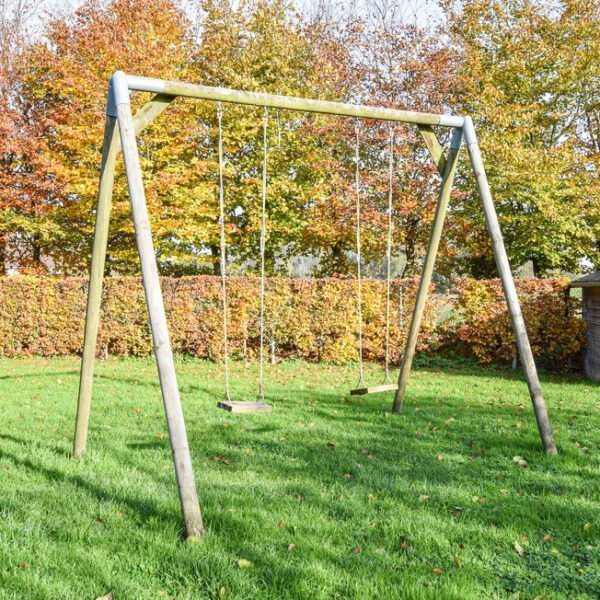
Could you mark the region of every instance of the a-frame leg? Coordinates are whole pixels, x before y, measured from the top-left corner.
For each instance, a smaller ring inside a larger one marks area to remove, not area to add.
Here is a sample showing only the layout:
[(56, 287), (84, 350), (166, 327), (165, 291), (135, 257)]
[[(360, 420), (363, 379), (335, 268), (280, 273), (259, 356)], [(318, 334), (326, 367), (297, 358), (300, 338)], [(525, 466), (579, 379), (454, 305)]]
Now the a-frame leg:
[(480, 151), (476, 135), (471, 118), (466, 116), (464, 126), (465, 139), (475, 175), (478, 189), (482, 202), (486, 220), (492, 242), (495, 259), (502, 283), (520, 356), (529, 390), (541, 439), (546, 453), (557, 455), (557, 450), (550, 423), (526, 329), (504, 244)]
[[(104, 271), (116, 159), (120, 148), (120, 142), (115, 109), (110, 107), (113, 102), (113, 92), (109, 88), (109, 110), (112, 114), (107, 114), (104, 134), (97, 210), (87, 304), (84, 340), (73, 451), (74, 458), (78, 458), (85, 452), (87, 439), (92, 392), (94, 364), (101, 300), (103, 275)], [(175, 97), (158, 94), (139, 110), (133, 119), (136, 133), (140, 132), (169, 106)]]
[(398, 388), (395, 394), (392, 409), (393, 413), (401, 413), (403, 400), (411, 368), (423, 315), (443, 227), (448, 204), (456, 170), (457, 161), (462, 139), (462, 129), (456, 128), (453, 132), (452, 140), (446, 161), (435, 214), (425, 261), (416, 299), (398, 380)]
[(131, 112), (127, 82), (124, 73), (118, 72), (113, 77), (114, 94), (134, 224), (145, 293), (149, 314), (155, 353), (179, 492), (187, 536), (203, 536), (204, 532), (193, 472), (171, 346), (154, 250), (136, 141), (134, 123)]
[(106, 120), (103, 147), (97, 210), (87, 305), (83, 352), (80, 379), (77, 414), (73, 450), (73, 455), (76, 459), (85, 452), (92, 391), (94, 361), (96, 348), (103, 279), (109, 224), (116, 158), (119, 150), (119, 136), (114, 116), (107, 115)]

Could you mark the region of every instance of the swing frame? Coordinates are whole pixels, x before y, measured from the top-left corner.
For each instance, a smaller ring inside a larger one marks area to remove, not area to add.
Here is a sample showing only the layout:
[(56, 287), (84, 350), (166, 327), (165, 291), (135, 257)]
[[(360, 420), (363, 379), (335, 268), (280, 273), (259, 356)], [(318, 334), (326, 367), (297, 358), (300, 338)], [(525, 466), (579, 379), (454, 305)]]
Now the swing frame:
[[(178, 97), (192, 98), (280, 109), (409, 123), (416, 124), (442, 179), (428, 247), (392, 407), (394, 413), (400, 413), (407, 384), (457, 164), (458, 155), (464, 137), (475, 176), (525, 375), (544, 449), (549, 454), (558, 454), (524, 322), (472, 120), (469, 116), (453, 116), (324, 101), (250, 92), (126, 75), (118, 70), (109, 80), (95, 229), (89, 285), (73, 452), (75, 459), (85, 453), (91, 403), (93, 375), (115, 167), (118, 152), (122, 150), (154, 348), (183, 516), (186, 536), (203, 536), (204, 530), (190, 455), (152, 238), (136, 140), (136, 136)], [(155, 96), (131, 116), (130, 91), (152, 92)], [(443, 150), (432, 126), (451, 128), (453, 132), (449, 149)]]

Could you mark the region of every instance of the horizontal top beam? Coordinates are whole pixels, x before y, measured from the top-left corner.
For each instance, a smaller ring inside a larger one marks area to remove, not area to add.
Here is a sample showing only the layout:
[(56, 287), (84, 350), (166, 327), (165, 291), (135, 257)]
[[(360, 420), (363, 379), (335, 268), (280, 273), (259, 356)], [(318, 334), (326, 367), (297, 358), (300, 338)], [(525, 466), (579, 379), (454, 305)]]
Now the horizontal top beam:
[(437, 125), (447, 127), (462, 127), (464, 119), (460, 116), (444, 115), (344, 103), (317, 100), (237, 90), (127, 75), (126, 80), (130, 90), (151, 92), (161, 94), (201, 99), (298, 111), (340, 115), (353, 117), (412, 123), (424, 125)]

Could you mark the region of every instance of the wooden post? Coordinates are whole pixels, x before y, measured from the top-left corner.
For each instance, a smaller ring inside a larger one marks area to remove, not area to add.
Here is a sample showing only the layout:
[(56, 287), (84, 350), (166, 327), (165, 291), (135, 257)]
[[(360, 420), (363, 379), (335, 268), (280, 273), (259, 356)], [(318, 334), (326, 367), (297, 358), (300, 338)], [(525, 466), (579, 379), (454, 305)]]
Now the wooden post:
[(79, 393), (73, 451), (73, 457), (78, 458), (85, 452), (91, 401), (93, 375), (101, 299), (103, 277), (105, 261), (116, 157), (119, 150), (119, 137), (114, 116), (107, 115), (105, 125), (96, 220), (87, 305), (83, 352), (80, 376)]
[(533, 356), (505, 248), (499, 224), (473, 124), (471, 117), (464, 117), (464, 130), (466, 143), (476, 179), (478, 189), (482, 202), (488, 228), (490, 233), (495, 259), (502, 283), (522, 364), (529, 390), (541, 439), (546, 453), (556, 455), (557, 449), (554, 439)]
[(204, 532), (197, 494), (173, 359), (158, 272), (153, 245), (133, 121), (131, 113), (127, 81), (124, 73), (118, 72), (113, 76), (114, 93), (133, 218), (145, 293), (148, 307), (154, 347), (175, 469), (187, 536), (203, 536)]
[[(80, 378), (77, 413), (73, 449), (73, 457), (78, 458), (85, 452), (86, 448), (93, 381), (94, 362), (96, 350), (103, 277), (104, 271), (116, 159), (120, 146), (119, 132), (116, 126), (117, 120), (113, 91), (110, 87), (103, 145), (97, 210), (87, 304), (83, 351)], [(134, 119), (135, 133), (141, 132), (148, 124), (168, 107), (174, 98), (158, 94), (138, 111)]]
[(462, 129), (454, 128), (451, 144), (445, 164), (445, 168), (440, 190), (424, 266), (414, 307), (405, 349), (402, 360), (398, 381), (398, 388), (395, 394), (392, 409), (393, 413), (400, 413), (413, 359), (424, 310), (443, 227), (448, 203), (454, 179), (458, 156), (462, 140)]

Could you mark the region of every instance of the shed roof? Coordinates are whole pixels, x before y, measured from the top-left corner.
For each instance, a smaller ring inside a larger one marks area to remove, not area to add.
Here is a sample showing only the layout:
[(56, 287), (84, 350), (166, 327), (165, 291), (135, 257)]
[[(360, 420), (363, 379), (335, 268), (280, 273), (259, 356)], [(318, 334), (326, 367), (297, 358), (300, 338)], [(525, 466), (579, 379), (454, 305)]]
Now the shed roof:
[(570, 287), (578, 288), (589, 287), (600, 287), (600, 270), (594, 272), (574, 280), (570, 282)]

